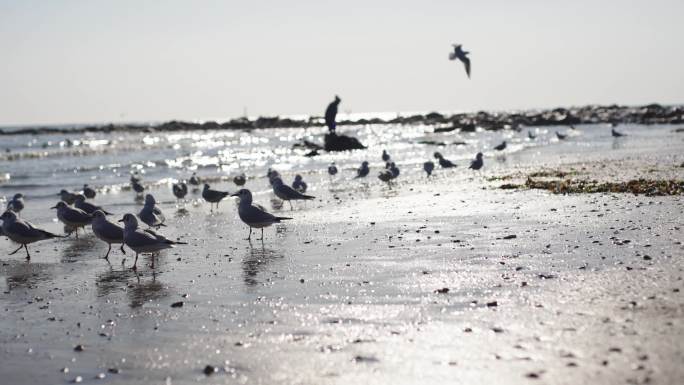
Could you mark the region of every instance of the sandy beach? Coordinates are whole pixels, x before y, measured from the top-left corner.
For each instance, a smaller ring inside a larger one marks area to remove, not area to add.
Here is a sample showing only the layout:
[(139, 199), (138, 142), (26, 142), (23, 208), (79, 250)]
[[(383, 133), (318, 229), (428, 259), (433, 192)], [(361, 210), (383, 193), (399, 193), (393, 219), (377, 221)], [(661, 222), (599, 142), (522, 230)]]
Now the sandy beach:
[[(161, 253), (153, 270), (148, 257), (142, 259), (137, 274), (129, 269), (133, 256), (114, 248), (108, 262), (102, 259), (107, 247), (92, 235), (31, 244), (32, 258), (28, 263), (21, 253), (3, 258), (0, 267), (0, 375), (7, 384), (105, 383), (120, 384), (248, 383), (252, 384), (415, 383), (675, 384), (684, 378), (683, 232), (683, 197), (609, 193), (564, 195), (536, 189), (500, 189), (504, 183), (523, 183), (530, 173), (550, 170), (571, 172), (574, 179), (611, 181), (684, 179), (684, 137), (670, 126), (623, 128), (633, 136), (616, 141), (590, 132), (605, 132), (605, 128), (586, 126), (571, 142), (516, 148), (502, 155), (487, 155), (484, 172), (467, 171), (463, 160), (455, 170), (439, 170), (428, 180), (418, 166), (435, 148), (411, 143), (392, 137), (381, 139), (401, 161), (402, 175), (391, 190), (373, 176), (365, 182), (351, 181), (354, 164), (363, 157), (380, 157), (377, 148), (336, 156), (343, 173), (333, 180), (311, 163), (305, 174), (316, 200), (280, 208), (262, 175), (252, 175), (246, 186), (259, 191), (254, 199), (271, 210), (296, 219), (265, 230), (265, 241), (245, 241), (248, 229), (238, 220), (234, 201), (226, 201), (215, 214), (191, 191), (192, 203), (176, 205), (166, 181), (150, 187), (169, 219), (164, 235), (190, 243)], [(132, 191), (114, 189), (102, 192), (97, 202), (120, 214), (140, 209)], [(47, 205), (55, 200), (47, 194), (35, 199), (23, 215), (53, 231), (61, 231)], [(232, 182), (217, 178), (216, 188), (236, 190)], [(0, 247), (9, 252), (13, 245), (2, 239)], [(296, 169), (282, 171), (289, 179)], [(377, 131), (361, 139), (370, 142)]]

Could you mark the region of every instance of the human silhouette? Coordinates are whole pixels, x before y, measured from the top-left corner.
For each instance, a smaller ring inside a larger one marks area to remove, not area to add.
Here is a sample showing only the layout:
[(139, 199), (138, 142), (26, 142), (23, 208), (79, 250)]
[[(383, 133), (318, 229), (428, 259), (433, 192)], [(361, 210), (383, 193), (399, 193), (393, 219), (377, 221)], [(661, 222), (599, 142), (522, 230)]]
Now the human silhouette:
[(341, 100), (336, 94), (334, 101), (330, 103), (326, 109), (325, 114), (325, 123), (328, 128), (330, 133), (334, 134), (336, 127), (336, 121), (335, 121), (338, 109), (338, 106)]

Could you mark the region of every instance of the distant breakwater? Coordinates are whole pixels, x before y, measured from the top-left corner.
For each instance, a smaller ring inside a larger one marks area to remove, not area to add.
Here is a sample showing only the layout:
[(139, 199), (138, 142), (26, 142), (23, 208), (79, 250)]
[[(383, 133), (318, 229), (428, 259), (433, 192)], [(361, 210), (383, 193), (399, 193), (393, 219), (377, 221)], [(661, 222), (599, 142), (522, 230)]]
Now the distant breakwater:
[[(590, 124), (606, 123), (611, 124), (684, 124), (684, 106), (663, 106), (656, 103), (642, 106), (627, 106), (611, 105), (605, 106), (591, 105), (578, 107), (508, 112), (489, 112), (483, 111), (446, 115), (435, 112), (385, 119), (376, 118), (338, 121), (337, 126), (395, 124), (413, 125), (418, 124), (441, 126), (435, 131), (474, 131), (479, 128), (486, 130), (517, 129), (524, 127)], [(108, 133), (113, 132), (170, 132), (200, 130), (239, 130), (248, 131), (256, 129), (279, 128), (319, 127), (324, 125), (322, 117), (313, 116), (307, 119), (298, 119), (282, 118), (277, 117), (260, 117), (256, 119), (239, 118), (220, 123), (213, 121), (200, 123), (181, 121), (171, 121), (159, 124), (142, 125), (138, 124), (110, 124), (67, 127), (34, 126), (11, 129), (0, 129), (0, 135), (24, 135), (57, 134), (96, 132)]]

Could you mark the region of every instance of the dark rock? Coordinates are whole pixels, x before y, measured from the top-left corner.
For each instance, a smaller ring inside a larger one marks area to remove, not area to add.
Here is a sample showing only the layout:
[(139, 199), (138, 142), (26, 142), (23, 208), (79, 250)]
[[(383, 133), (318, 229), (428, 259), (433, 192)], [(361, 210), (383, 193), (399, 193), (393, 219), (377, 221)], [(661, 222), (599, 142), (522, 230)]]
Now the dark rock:
[(78, 352), (82, 352), (86, 349), (85, 348), (83, 345), (79, 344), (74, 347), (74, 351)]
[(217, 372), (218, 370), (214, 366), (210, 365), (206, 365), (204, 369), (203, 368), (203, 373), (208, 376), (209, 376)]
[(172, 303), (171, 306), (173, 308), (179, 308), (184, 306), (184, 302), (182, 301), (177, 301), (179, 302)]
[(498, 305), (497, 301), (492, 301), (485, 304), (487, 305), (485, 306), (490, 307), (497, 307)]
[(329, 152), (343, 151), (359, 149), (363, 149), (367, 148), (364, 146), (355, 138), (343, 135), (339, 135), (332, 133), (327, 133), (324, 140), (325, 142), (324, 149)]
[(437, 289), (433, 292), (435, 293), (444, 294), (449, 293), (450, 289), (445, 287), (446, 288)]
[(503, 239), (507, 240), (512, 239), (518, 238), (516, 237), (518, 236), (511, 234), (513, 235), (508, 235), (503, 237)]

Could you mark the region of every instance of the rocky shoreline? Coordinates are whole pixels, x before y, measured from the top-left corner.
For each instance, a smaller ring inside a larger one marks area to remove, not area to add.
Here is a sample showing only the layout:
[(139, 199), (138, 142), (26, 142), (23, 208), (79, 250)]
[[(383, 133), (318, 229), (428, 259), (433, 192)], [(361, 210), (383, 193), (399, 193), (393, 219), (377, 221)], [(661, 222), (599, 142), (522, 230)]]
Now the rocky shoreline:
[[(386, 120), (378, 118), (338, 121), (337, 126), (388, 124), (410, 124), (441, 125), (435, 130), (443, 132), (457, 130), (469, 132), (481, 128), (485, 130), (518, 129), (522, 127), (608, 123), (613, 124), (631, 123), (636, 124), (684, 124), (684, 105), (666, 106), (656, 104), (640, 106), (627, 106), (611, 105), (605, 106), (591, 105), (578, 107), (510, 112), (489, 112), (483, 111), (446, 115), (435, 112), (393, 118)], [(0, 129), (0, 135), (29, 135), (97, 132), (127, 132), (134, 131), (167, 132), (197, 130), (246, 130), (273, 128), (315, 127), (325, 126), (322, 117), (313, 116), (308, 119), (297, 119), (283, 118), (277, 117), (260, 117), (256, 119), (239, 118), (220, 123), (213, 121), (200, 123), (181, 121), (171, 121), (155, 125), (127, 124), (106, 124), (102, 125), (53, 127), (39, 126), (11, 129)]]

